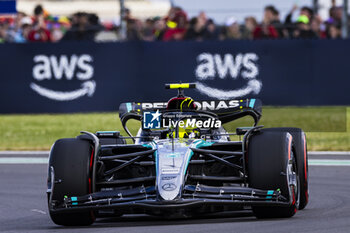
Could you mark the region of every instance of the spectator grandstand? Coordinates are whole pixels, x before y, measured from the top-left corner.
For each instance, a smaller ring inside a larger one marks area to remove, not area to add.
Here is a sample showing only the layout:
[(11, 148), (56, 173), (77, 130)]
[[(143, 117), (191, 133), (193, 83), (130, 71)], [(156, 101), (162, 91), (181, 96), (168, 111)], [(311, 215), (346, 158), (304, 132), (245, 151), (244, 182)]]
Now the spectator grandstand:
[[(327, 19), (323, 19), (308, 6), (300, 7), (292, 6), (288, 15), (282, 19), (278, 9), (271, 4), (262, 9), (264, 17), (261, 21), (252, 16), (247, 15), (243, 23), (238, 22), (234, 16), (227, 18), (225, 24), (218, 24), (204, 12), (200, 12), (196, 17), (189, 18), (187, 13), (180, 7), (171, 7), (167, 14), (148, 18), (143, 20), (133, 16), (128, 8), (123, 19), (126, 24), (126, 40), (133, 41), (166, 41), (189, 40), (201, 41), (206, 40), (233, 40), (244, 39), (248, 40), (263, 39), (341, 39), (342, 6), (337, 6), (333, 0)], [(71, 41), (116, 41), (121, 40), (120, 31), (120, 22), (108, 21), (101, 22), (95, 13), (77, 12), (71, 15), (52, 15), (41, 5), (37, 5), (34, 9), (32, 15), (28, 15), (23, 12), (19, 12), (13, 16), (0, 16), (0, 43), (48, 42)], [(296, 20), (291, 19), (297, 14)]]

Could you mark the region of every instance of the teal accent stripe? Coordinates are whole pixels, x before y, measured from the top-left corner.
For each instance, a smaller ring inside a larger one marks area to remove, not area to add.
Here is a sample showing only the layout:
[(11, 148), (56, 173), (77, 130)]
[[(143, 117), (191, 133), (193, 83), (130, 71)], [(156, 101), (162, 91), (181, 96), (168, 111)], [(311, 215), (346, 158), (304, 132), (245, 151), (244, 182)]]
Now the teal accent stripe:
[(78, 205), (78, 203), (77, 202), (73, 202), (72, 205)]
[[(267, 193), (267, 195), (273, 195), (274, 191), (275, 190), (268, 190)], [(272, 196), (266, 196), (266, 199), (272, 199)]]
[(187, 149), (191, 151), (188, 153), (190, 153), (187, 162), (186, 160), (185, 174), (187, 171), (187, 169), (192, 156), (193, 156), (194, 153), (193, 152), (190, 148)]
[[(158, 156), (159, 158), (158, 154), (158, 150), (156, 150), (154, 153), (154, 155), (156, 159), (156, 177), (158, 177), (158, 167), (159, 165), (158, 166), (159, 161), (157, 160), (159, 160)], [(157, 149), (156, 147), (154, 148)]]
[(153, 141), (150, 143), (141, 145), (147, 148), (154, 149), (156, 149), (156, 152), (155, 150), (154, 154), (156, 161), (155, 160), (156, 164), (156, 177), (158, 177), (158, 149), (157, 147), (159, 146)]
[(249, 105), (250, 108), (254, 108), (254, 105), (256, 100), (255, 99), (251, 99)]
[[(202, 147), (209, 146), (213, 145), (215, 142), (208, 142), (201, 139), (197, 139), (199, 140), (195, 140), (192, 144), (195, 146), (193, 147), (198, 149)], [(193, 152), (189, 147), (188, 150), (190, 150), (190, 154), (187, 161), (185, 169), (185, 172), (187, 172), (187, 169), (192, 156), (193, 156), (194, 153)]]
[(132, 105), (129, 101), (128, 103), (126, 103), (127, 110), (129, 113), (132, 109)]

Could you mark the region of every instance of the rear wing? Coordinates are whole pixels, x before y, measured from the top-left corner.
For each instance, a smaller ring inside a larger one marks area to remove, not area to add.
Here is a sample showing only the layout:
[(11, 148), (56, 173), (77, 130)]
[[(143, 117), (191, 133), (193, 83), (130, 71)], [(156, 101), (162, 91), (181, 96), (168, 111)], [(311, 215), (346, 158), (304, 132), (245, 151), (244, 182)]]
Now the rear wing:
[[(244, 99), (240, 100), (220, 100), (198, 101), (194, 101), (198, 111), (199, 110), (204, 111), (208, 111), (216, 114), (223, 124), (237, 119), (248, 115), (254, 118), (255, 124), (256, 126), (261, 117), (262, 109), (262, 102), (258, 99)], [(141, 120), (143, 112), (147, 111), (165, 111), (167, 106), (167, 102), (129, 102), (127, 103), (122, 103), (119, 108), (119, 116), (123, 124), (128, 120), (131, 119)]]

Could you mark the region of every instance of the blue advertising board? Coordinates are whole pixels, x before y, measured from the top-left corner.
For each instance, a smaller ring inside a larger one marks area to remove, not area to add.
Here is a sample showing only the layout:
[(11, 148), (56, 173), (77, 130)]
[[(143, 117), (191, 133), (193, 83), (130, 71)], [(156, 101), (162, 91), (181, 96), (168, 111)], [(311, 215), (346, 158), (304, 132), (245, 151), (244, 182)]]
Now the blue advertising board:
[(8, 44), (0, 45), (0, 61), (1, 79), (0, 92), (1, 104), (0, 113), (82, 112), (95, 111), (116, 111), (120, 103), (131, 101), (165, 101), (177, 93), (173, 90), (164, 90), (164, 84), (174, 82), (196, 82), (198, 87), (194, 90), (187, 90), (186, 94), (198, 100), (221, 99), (260, 98), (265, 105), (350, 105), (350, 97), (347, 93), (350, 85), (349, 72), (350, 40), (269, 40), (265, 41), (181, 42), (153, 42), (93, 43), (68, 43), (46, 44), (42, 43), (22, 44)]
[(0, 0), (0, 14), (15, 14), (17, 13), (16, 6), (16, 0)]

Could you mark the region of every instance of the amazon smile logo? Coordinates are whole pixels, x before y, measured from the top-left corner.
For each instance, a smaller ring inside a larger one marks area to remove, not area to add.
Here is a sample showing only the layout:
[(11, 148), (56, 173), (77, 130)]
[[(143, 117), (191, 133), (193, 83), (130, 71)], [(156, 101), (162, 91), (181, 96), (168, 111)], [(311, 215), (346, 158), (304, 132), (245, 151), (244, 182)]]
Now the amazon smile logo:
[[(94, 69), (92, 65), (93, 57), (87, 54), (83, 54), (79, 56), (74, 54), (69, 57), (66, 55), (57, 56), (53, 55), (49, 56), (43, 55), (38, 55), (33, 58), (34, 63), (32, 74), (35, 81), (30, 83), (30, 88), (38, 94), (49, 99), (59, 101), (70, 101), (85, 96), (91, 97), (95, 93), (96, 87), (96, 82), (92, 80), (94, 73)], [(54, 90), (44, 86), (45, 80), (68, 81), (73, 81), (74, 78), (81, 82), (80, 87), (73, 90)]]
[[(249, 94), (259, 94), (262, 88), (262, 82), (257, 79), (259, 72), (257, 62), (259, 58), (255, 53), (238, 54), (235, 56), (231, 54), (226, 54), (222, 56), (218, 54), (203, 53), (197, 56), (197, 60), (198, 64), (195, 70), (195, 74), (198, 81), (196, 87), (199, 92), (210, 97), (224, 100), (233, 99), (245, 96)], [(239, 77), (245, 80), (246, 84), (241, 87), (233, 87), (226, 90), (208, 86), (204, 81), (215, 80), (219, 82), (220, 78), (222, 80), (229, 78), (236, 81)]]

